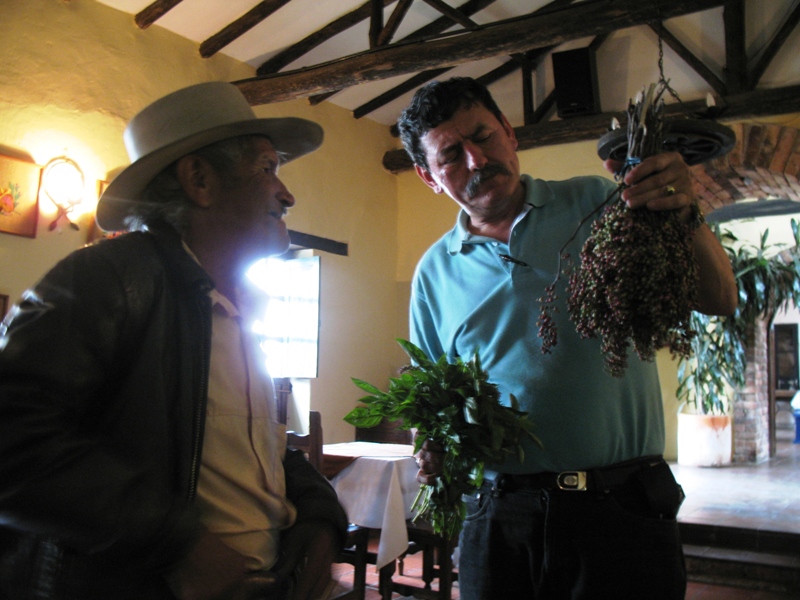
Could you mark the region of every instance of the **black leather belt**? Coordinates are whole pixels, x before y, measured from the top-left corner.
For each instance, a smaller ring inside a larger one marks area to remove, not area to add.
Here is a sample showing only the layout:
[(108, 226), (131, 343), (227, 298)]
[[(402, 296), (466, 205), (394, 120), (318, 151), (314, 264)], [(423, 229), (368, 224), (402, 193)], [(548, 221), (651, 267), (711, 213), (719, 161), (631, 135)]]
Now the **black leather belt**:
[(619, 463), (606, 467), (581, 471), (547, 472), (531, 474), (516, 474), (502, 473), (486, 470), (485, 477), (492, 485), (493, 491), (504, 492), (519, 490), (554, 489), (569, 491), (606, 491), (626, 484), (636, 472), (656, 466), (665, 462), (661, 456), (649, 456)]

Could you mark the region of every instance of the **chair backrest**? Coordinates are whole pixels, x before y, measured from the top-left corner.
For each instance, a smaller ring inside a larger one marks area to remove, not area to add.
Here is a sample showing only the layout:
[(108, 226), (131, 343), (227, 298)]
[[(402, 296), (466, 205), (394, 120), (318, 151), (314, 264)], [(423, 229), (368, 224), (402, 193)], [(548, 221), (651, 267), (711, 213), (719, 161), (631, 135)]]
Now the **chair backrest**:
[(287, 431), (287, 445), (296, 449), (301, 450), (305, 453), (309, 461), (318, 471), (322, 472), (323, 464), (323, 435), (321, 421), (321, 414), (317, 411), (309, 411), (309, 432), (306, 434), (300, 434), (294, 431)]
[(273, 378), (276, 395), (276, 404), (278, 421), (283, 424), (287, 423), (288, 402), (292, 392), (292, 388), (291, 379), (287, 377), (285, 378)]
[(355, 437), (357, 441), (403, 444), (409, 444), (413, 443), (413, 433), (409, 430), (400, 429), (401, 421), (389, 421), (385, 419), (375, 427), (369, 428), (362, 428), (356, 427)]

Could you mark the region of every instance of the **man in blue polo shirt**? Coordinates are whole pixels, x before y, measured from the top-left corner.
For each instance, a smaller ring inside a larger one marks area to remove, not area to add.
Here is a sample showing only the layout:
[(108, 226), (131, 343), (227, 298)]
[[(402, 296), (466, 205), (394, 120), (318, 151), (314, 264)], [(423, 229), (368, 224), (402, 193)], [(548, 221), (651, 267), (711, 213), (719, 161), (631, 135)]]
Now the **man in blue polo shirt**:
[[(624, 377), (612, 377), (606, 369), (599, 341), (579, 339), (562, 296), (554, 313), (559, 337), (550, 354), (543, 354), (538, 333), (539, 299), (557, 274), (559, 252), (583, 217), (591, 213), (616, 186), (609, 178), (579, 177), (564, 181), (545, 181), (520, 174), (515, 132), (484, 86), (467, 77), (431, 83), (419, 90), (398, 121), (402, 139), (420, 178), (437, 193), (446, 193), (461, 207), (455, 227), (425, 252), (413, 279), (410, 315), (411, 339), (433, 359), (469, 357), (479, 349), (482, 364), (506, 400), (513, 393), (534, 423), (543, 446), (525, 446), (525, 460), (490, 466), (485, 488), (468, 501), (468, 515), (460, 541), (460, 584), (462, 599), (521, 598), (683, 598), (687, 581), (675, 517), (683, 495), (662, 457), (665, 431), (656, 365), (631, 356)], [(727, 256), (711, 231), (699, 220), (688, 169), (678, 153), (650, 157), (628, 173), (623, 197), (630, 207), (645, 210), (676, 210), (684, 221), (695, 220), (691, 241), (699, 266), (697, 288), (700, 311), (711, 314), (731, 314), (736, 306), (736, 286)], [(421, 479), (437, 474), (435, 454), (424, 449), (420, 457)], [(565, 250), (577, 258), (592, 225), (587, 221)]]

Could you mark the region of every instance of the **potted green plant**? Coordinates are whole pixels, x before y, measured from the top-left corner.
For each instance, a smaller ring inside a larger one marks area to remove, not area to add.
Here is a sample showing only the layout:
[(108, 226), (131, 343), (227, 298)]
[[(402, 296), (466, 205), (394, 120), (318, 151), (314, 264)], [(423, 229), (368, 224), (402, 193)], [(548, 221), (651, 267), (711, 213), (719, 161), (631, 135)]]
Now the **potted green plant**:
[(788, 303), (800, 301), (800, 233), (797, 222), (792, 218), (791, 225), (795, 245), (788, 249), (782, 244), (768, 243), (769, 229), (761, 235), (758, 245), (742, 243), (729, 231), (715, 231), (729, 255), (739, 290), (739, 304), (734, 314), (727, 317), (708, 316), (696, 312), (692, 313), (692, 328), (699, 333), (692, 339), (692, 355), (679, 362), (677, 396), (682, 408), (689, 407), (691, 412), (680, 411), (678, 418), (678, 463), (695, 466), (717, 466), (730, 463), (732, 435), (730, 401), (732, 394), (744, 387), (747, 366), (746, 347), (748, 330), (760, 320), (765, 321), (769, 330), (778, 310)]

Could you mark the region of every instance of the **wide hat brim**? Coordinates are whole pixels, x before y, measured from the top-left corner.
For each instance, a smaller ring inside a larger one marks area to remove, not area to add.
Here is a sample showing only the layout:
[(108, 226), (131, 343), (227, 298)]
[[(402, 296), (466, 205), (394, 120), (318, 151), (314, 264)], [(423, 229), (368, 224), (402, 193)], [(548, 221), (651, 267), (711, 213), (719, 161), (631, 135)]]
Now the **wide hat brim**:
[[(269, 138), (273, 147), (280, 155), (283, 164), (316, 150), (321, 145), (324, 136), (322, 128), (316, 123), (296, 117), (274, 118), (257, 118), (236, 86), (222, 82), (212, 82), (181, 90), (154, 103), (134, 117), (125, 132), (126, 144), (132, 163), (118, 174), (107, 187), (98, 201), (96, 220), (100, 228), (106, 231), (117, 231), (125, 229), (124, 219), (129, 215), (131, 206), (141, 201), (142, 192), (154, 177), (179, 158), (210, 144), (240, 135), (263, 135)], [(187, 118), (185, 113), (193, 109), (192, 101), (204, 103), (195, 118)], [(162, 136), (172, 140), (159, 146), (160, 132), (171, 127), (178, 131), (166, 132)], [(179, 97), (182, 93), (184, 102), (170, 102), (171, 97)], [(170, 118), (170, 111), (181, 111)], [(155, 119), (147, 112), (159, 114)], [(142, 155), (136, 154), (144, 148)], [(215, 108), (209, 111), (209, 104)]]

